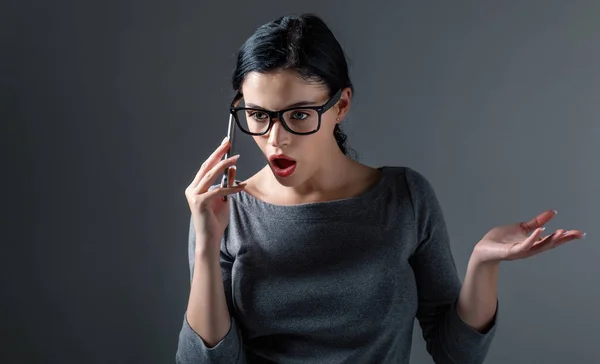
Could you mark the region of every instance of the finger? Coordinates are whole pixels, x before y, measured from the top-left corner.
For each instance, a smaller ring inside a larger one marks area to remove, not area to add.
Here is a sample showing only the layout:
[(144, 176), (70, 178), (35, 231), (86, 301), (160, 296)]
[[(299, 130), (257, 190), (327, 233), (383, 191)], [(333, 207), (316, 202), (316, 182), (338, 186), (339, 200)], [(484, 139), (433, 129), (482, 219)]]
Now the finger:
[(523, 222), (520, 224), (524, 231), (528, 234), (532, 232), (536, 229), (542, 227), (547, 224), (550, 220), (556, 216), (557, 212), (556, 210), (547, 210), (538, 215), (531, 220), (527, 222)]
[(222, 198), (229, 195), (237, 193), (241, 191), (246, 187), (245, 182), (233, 187), (218, 187), (211, 190), (204, 194), (206, 203), (214, 199), (220, 198), (224, 201)]
[(568, 242), (580, 239), (585, 238), (586, 234), (580, 231), (576, 230), (565, 230), (563, 233), (558, 236), (557, 236), (556, 240), (553, 244), (554, 248), (564, 244)]
[(235, 177), (237, 169), (238, 168), (234, 165), (228, 169), (228, 187), (233, 187), (235, 184)]
[[(231, 187), (235, 186), (235, 179), (234, 181), (236, 171), (236, 167), (235, 165), (230, 167), (226, 169), (227, 176), (226, 183), (227, 181), (227, 186), (223, 186), (223, 182), (221, 187)], [(222, 200), (225, 201), (227, 200), (227, 195), (223, 195), (225, 196), (222, 196)]]
[(224, 173), (226, 168), (233, 166), (237, 161), (240, 155), (235, 155), (235, 156), (222, 160), (219, 162), (203, 176), (198, 185), (195, 189), (196, 193), (205, 193), (215, 182), (216, 178)]
[(191, 181), (190, 187), (194, 188), (197, 187), (205, 173), (214, 167), (215, 164), (224, 156), (228, 149), (230, 144), (227, 136), (222, 142), (220, 146), (216, 148), (213, 152), (202, 165), (192, 182)]
[(540, 241), (535, 244), (531, 249), (531, 251), (537, 254), (547, 250), (551, 249), (556, 246), (556, 244), (560, 242), (564, 235), (563, 235), (566, 230), (562, 229), (559, 229), (552, 234), (545, 237)]
[(586, 233), (579, 230), (568, 230), (563, 233), (564, 237), (567, 237), (576, 239), (580, 239), (585, 238), (587, 234)]
[(517, 244), (516, 249), (516, 250), (520, 252), (524, 252), (528, 251), (538, 242), (539, 242), (542, 237), (542, 233), (545, 229), (544, 227), (540, 227), (540, 228), (535, 229), (533, 233), (525, 240), (522, 242)]

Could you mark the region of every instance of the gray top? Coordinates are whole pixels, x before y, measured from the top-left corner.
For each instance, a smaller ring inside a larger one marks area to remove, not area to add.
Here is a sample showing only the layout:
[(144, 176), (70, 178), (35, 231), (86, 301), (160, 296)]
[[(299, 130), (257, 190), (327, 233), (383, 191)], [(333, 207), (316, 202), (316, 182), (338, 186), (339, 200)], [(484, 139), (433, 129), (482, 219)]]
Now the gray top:
[[(449, 238), (441, 209), (432, 186), (421, 174), (407, 167), (381, 167), (383, 178), (360, 196), (341, 200), (288, 206), (269, 204), (242, 191), (230, 199), (231, 220), (222, 240), (221, 259), (222, 275), (232, 321), (229, 333), (215, 347), (207, 348), (202, 340), (190, 327), (184, 315), (176, 356), (177, 363), (379, 363), (409, 363), (414, 319), (418, 318), (428, 350), (436, 363), (483, 363), (496, 329), (496, 317), (492, 328), (484, 334), (473, 329), (461, 320), (456, 312), (456, 302), (461, 286), (449, 244)], [(189, 226), (189, 270), (193, 272), (195, 239), (193, 226)]]

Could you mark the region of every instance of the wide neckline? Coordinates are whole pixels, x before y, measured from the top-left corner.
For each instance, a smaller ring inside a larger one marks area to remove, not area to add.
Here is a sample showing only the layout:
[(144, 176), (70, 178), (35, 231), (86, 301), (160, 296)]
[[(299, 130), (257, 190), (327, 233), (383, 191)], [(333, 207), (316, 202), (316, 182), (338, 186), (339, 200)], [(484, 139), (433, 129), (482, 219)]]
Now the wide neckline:
[(377, 199), (380, 198), (389, 178), (391, 167), (386, 166), (376, 168), (382, 172), (379, 180), (357, 196), (327, 201), (312, 202), (292, 205), (283, 205), (270, 203), (260, 199), (244, 191), (234, 195), (234, 200), (241, 205), (256, 210), (269, 212), (277, 215), (277, 218), (287, 219), (316, 220), (338, 216), (345, 216), (365, 213), (369, 207), (374, 205)]

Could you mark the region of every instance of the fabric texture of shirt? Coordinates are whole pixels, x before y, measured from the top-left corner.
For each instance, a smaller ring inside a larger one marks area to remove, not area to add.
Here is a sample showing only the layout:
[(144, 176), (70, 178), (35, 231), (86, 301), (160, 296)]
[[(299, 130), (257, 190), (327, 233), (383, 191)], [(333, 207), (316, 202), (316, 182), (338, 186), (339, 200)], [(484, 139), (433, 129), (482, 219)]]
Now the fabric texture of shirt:
[[(454, 262), (442, 210), (431, 184), (422, 174), (408, 167), (381, 167), (382, 178), (360, 196), (340, 200), (287, 206), (266, 203), (244, 192), (230, 196), (230, 222), (221, 241), (220, 261), (225, 292), (231, 319), (231, 329), (215, 347), (207, 347), (202, 339), (190, 326), (184, 313), (175, 360), (180, 364), (202, 363), (272, 363), (293, 364), (316, 363), (396, 363), (409, 364), (415, 318), (421, 326), (427, 350), (437, 364), (460, 364), (483, 363), (496, 330), (497, 315), (488, 331), (482, 333), (465, 324), (456, 313), (456, 305), (461, 285)], [(190, 223), (188, 252), (191, 276), (194, 268), (195, 232)]]

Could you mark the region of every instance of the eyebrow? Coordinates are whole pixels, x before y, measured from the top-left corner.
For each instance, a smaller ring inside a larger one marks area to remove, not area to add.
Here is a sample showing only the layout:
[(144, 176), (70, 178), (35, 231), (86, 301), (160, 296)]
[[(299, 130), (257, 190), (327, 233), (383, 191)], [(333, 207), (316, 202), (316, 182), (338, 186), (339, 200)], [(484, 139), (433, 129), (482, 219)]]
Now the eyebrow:
[[(313, 106), (317, 104), (316, 102), (312, 101), (301, 101), (287, 106), (280, 110), (298, 107), (307, 106)], [(266, 108), (260, 106), (255, 104), (250, 103), (246, 103), (246, 107), (266, 110)]]

